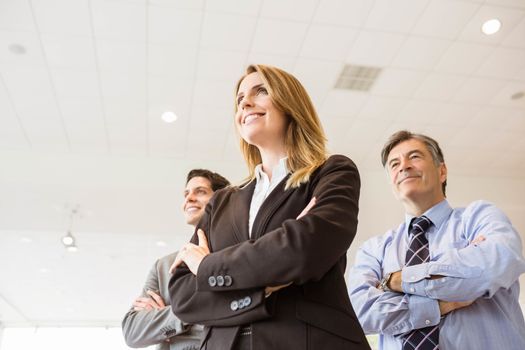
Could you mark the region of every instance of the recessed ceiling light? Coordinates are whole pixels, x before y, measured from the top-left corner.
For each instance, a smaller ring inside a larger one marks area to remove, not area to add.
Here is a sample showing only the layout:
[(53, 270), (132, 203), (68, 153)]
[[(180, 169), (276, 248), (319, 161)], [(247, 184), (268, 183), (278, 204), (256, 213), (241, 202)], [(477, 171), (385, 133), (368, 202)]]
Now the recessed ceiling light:
[(156, 242), (156, 245), (159, 247), (163, 247), (167, 246), (166, 242), (165, 242), (161, 240), (160, 240)]
[(501, 28), (501, 22), (497, 19), (491, 19), (484, 22), (481, 28), (482, 32), (487, 35), (492, 35), (498, 32)]
[(164, 121), (167, 123), (172, 123), (177, 120), (177, 115), (174, 113), (170, 111), (165, 111), (162, 115), (161, 117), (163, 121)]
[(44, 268), (40, 268), (39, 271), (42, 273), (47, 273), (51, 271), (47, 268), (43, 267)]
[(525, 96), (525, 92), (523, 91), (518, 92), (514, 93), (511, 97), (512, 100), (517, 100), (523, 98)]
[(8, 45), (8, 48), (11, 53), (17, 55), (23, 55), (27, 52), (26, 48), (22, 45), (14, 43)]

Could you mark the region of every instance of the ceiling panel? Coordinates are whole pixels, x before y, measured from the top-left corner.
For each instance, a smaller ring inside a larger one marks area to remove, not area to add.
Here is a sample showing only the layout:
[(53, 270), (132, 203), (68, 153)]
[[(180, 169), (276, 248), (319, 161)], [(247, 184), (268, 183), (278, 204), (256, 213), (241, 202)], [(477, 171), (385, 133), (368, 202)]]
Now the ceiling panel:
[(265, 19), (260, 19), (257, 23), (257, 27), (253, 39), (252, 51), (268, 54), (292, 56), (298, 56), (307, 33), (308, 26), (306, 23)]
[(177, 47), (186, 46), (196, 46), (199, 41), (203, 16), (202, 12), (193, 10), (183, 10), (172, 8), (150, 6), (148, 9), (148, 39), (150, 43), (157, 44), (168, 44), (177, 45)]
[(242, 74), (246, 60), (246, 53), (237, 51), (228, 51), (209, 49), (202, 49), (199, 51), (197, 77), (199, 79), (209, 79), (229, 81), (235, 82)]
[(57, 114), (55, 95), (54, 89), (49, 78), (49, 74), (47, 70), (43, 69), (24, 67), (14, 67), (12, 66), (7, 69), (2, 71), (2, 76), (7, 90), (13, 102), (15, 110), (21, 117), (25, 118), (34, 114), (53, 115)]
[(416, 34), (455, 40), (481, 5), (476, 3), (452, 0), (431, 0), (416, 24), (412, 29), (412, 33)]
[(254, 29), (257, 21), (250, 17), (228, 14), (224, 14), (207, 12), (204, 16), (202, 28), (202, 35), (200, 39), (200, 43), (203, 47), (215, 49), (237, 51), (247, 51), (250, 47)]
[(393, 117), (398, 115), (406, 104), (407, 104), (407, 100), (403, 98), (387, 97), (375, 96), (371, 96), (367, 101), (359, 113), (358, 118), (363, 119), (381, 121), (391, 121)]
[(441, 72), (463, 74), (472, 74), (487, 58), (493, 51), (494, 47), (463, 42), (454, 42), (446, 51), (438, 62), (434, 68), (436, 71)]
[(148, 3), (152, 5), (157, 5), (163, 7), (174, 7), (180, 9), (190, 9), (199, 10), (203, 9), (205, 1), (203, 0), (148, 0)]
[(289, 56), (275, 55), (256, 52), (250, 52), (249, 56), (248, 54), (247, 64), (261, 64), (272, 65), (278, 67), (287, 71), (292, 71), (295, 65), (296, 57), (294, 56)]
[(5, 150), (20, 149), (27, 150), (30, 146), (24, 132), (23, 126), (15, 113), (7, 92), (4, 87), (4, 86), (0, 81), (0, 125), (2, 126), (0, 129), (0, 149)]
[(336, 117), (339, 118), (344, 117), (351, 118), (355, 118), (359, 113), (367, 101), (368, 97), (366, 93), (338, 89), (334, 89), (328, 93), (322, 106), (320, 109), (320, 113), (325, 116), (332, 118)]
[(36, 27), (33, 19), (32, 10), (28, 0), (4, 0), (0, 2), (0, 29), (4, 29), (20, 31), (36, 32)]
[(37, 1), (30, 1), (38, 28), (41, 33), (51, 33), (64, 35), (64, 28), (67, 28), (67, 35), (76, 35), (90, 37), (92, 34), (92, 29), (90, 19), (89, 3), (88, 0), (39, 0)]
[(198, 47), (182, 47), (175, 45), (170, 45), (150, 44), (147, 49), (148, 51), (147, 59), (148, 69), (148, 73), (153, 75), (170, 76), (174, 78), (174, 79), (183, 78), (189, 79), (195, 77), (195, 69), (197, 61)]
[(146, 46), (144, 42), (136, 42), (109, 40), (98, 39), (96, 44), (97, 62), (98, 69), (102, 71), (109, 71), (113, 73), (138, 74), (145, 74), (146, 60)]
[(114, 1), (96, 0), (90, 0), (93, 30), (96, 37), (106, 39), (145, 41), (146, 37), (146, 6), (138, 4)]
[(404, 35), (382, 32), (375, 32), (362, 30), (359, 34), (347, 55), (346, 62), (350, 63), (375, 66), (384, 67), (390, 65), (393, 59), (398, 52), (400, 48), (406, 40), (406, 36)]
[(87, 99), (83, 97), (69, 97), (60, 99), (60, 107), (69, 139), (72, 152), (101, 153), (106, 153), (109, 151), (107, 134), (105, 126), (105, 118), (100, 98), (95, 98)]
[[(210, 11), (219, 12), (225, 12), (229, 13), (246, 15), (250, 16), (254, 16), (258, 15), (262, 1), (260, 0), (244, 1), (246, 0), (223, 0), (219, 2), (217, 1), (206, 1), (206, 10)], [(167, 1), (172, 1), (170, 0), (164, 0)]]
[(101, 94), (97, 72), (93, 71), (78, 71), (67, 69), (53, 69), (51, 71), (53, 84), (58, 97), (95, 97), (100, 98)]
[(414, 93), (414, 97), (421, 98), (443, 100), (447, 100), (451, 98), (455, 95), (467, 78), (462, 76), (431, 73), (425, 79)]
[(107, 70), (100, 72), (100, 82), (102, 91), (105, 97), (114, 98), (114, 97), (123, 98), (128, 98), (132, 101), (137, 100), (146, 100), (146, 76), (145, 72), (136, 71), (132, 72), (115, 72)]
[(398, 0), (394, 2), (389, 0), (376, 0), (365, 24), (366, 28), (378, 29), (383, 31), (403, 33), (409, 33), (428, 4), (428, 0)]
[(515, 74), (525, 68), (525, 51), (523, 50), (514, 49), (499, 47), (491, 54), (476, 72), (477, 75), (489, 77), (513, 79), (517, 75)]
[(371, 89), (372, 94), (390, 96), (407, 97), (411, 96), (424, 80), (427, 74), (426, 73), (410, 70), (392, 68), (388, 68), (383, 70)]
[(341, 0), (320, 0), (314, 19), (315, 23), (335, 24), (356, 27), (362, 26), (365, 22), (373, 6), (373, 2), (365, 0), (355, 0), (351, 1)]
[(505, 84), (505, 80), (481, 78), (468, 78), (462, 85), (453, 95), (451, 99), (456, 102), (463, 102), (477, 104), (487, 104), (492, 98)]
[(512, 31), (503, 42), (503, 45), (508, 46), (512, 46), (516, 47), (525, 48), (525, 19), (522, 19), (520, 23), (514, 27)]
[(357, 36), (358, 32), (352, 28), (321, 25), (314, 24), (310, 26), (300, 52), (301, 57), (324, 59), (335, 61), (342, 61), (348, 53), (350, 47)]
[(425, 37), (409, 36), (399, 50), (391, 64), (393, 67), (409, 68), (423, 70), (429, 70), (433, 68), (435, 64), (439, 61), (445, 51), (451, 45), (451, 41), (442, 39), (437, 39)]
[(294, 21), (310, 21), (314, 14), (320, 0), (289, 0), (285, 1), (277, 0), (264, 0), (262, 6), (260, 16), (264, 18), (269, 18), (282, 19)]
[(46, 61), (50, 68), (66, 68), (70, 69), (95, 70), (95, 52), (93, 46), (93, 39), (89, 37), (70, 36), (46, 34), (41, 37), (42, 45), (44, 49)]

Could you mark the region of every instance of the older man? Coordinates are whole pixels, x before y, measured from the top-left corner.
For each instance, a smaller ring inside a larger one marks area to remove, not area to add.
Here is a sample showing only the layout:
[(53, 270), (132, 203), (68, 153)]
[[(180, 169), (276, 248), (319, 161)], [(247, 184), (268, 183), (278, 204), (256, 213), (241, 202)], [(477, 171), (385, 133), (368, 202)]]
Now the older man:
[(406, 212), (405, 219), (397, 228), (367, 241), (358, 251), (355, 264), (349, 275), (349, 291), (352, 302), (365, 333), (380, 333), (380, 349), (395, 350), (420, 349), (525, 349), (525, 323), (519, 303), (519, 277), (525, 270), (521, 239), (504, 213), (492, 204), (485, 201), (476, 201), (463, 208), (452, 208), (445, 197), (447, 171), (442, 152), (437, 142), (428, 136), (401, 131), (391, 136), (382, 151), (382, 163), (388, 172), (393, 192), (401, 202)]

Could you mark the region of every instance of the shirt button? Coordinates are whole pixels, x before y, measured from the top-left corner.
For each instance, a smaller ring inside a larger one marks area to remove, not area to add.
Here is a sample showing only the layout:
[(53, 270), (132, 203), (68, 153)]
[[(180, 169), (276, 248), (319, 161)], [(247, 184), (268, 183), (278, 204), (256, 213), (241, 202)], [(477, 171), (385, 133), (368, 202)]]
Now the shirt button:
[(410, 278), (413, 282), (416, 278), (415, 276), (411, 276)]
[(430, 320), (425, 320), (425, 324), (428, 325), (430, 324)]
[(232, 311), (237, 311), (239, 307), (238, 303), (239, 302), (235, 300), (231, 302), (230, 307)]
[(217, 281), (215, 277), (214, 276), (210, 276), (208, 279), (208, 283), (210, 287), (215, 287), (217, 283)]
[(414, 293), (415, 291), (415, 289), (414, 288), (410, 288), (410, 292)]
[(444, 278), (439, 279), (441, 280), (441, 284), (442, 283), (446, 282), (446, 279)]

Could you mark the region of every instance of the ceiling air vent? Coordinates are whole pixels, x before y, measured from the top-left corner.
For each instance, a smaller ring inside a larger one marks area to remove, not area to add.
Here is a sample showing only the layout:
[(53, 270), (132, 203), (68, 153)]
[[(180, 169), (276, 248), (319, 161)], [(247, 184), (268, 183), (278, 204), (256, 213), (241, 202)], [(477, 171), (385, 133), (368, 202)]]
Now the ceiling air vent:
[(335, 88), (340, 89), (344, 89), (360, 91), (369, 91), (380, 74), (382, 69), (377, 67), (354, 65), (345, 65), (341, 73), (335, 86)]

